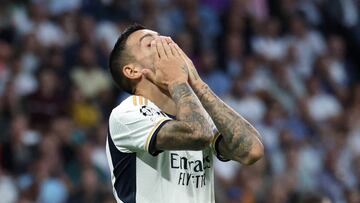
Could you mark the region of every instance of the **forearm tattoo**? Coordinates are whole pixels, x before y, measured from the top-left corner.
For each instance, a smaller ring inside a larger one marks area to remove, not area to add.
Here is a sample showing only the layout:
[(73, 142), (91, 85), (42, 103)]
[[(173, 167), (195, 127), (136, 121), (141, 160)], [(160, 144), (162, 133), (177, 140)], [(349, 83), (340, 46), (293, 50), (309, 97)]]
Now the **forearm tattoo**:
[(241, 116), (226, 104), (213, 93), (207, 85), (204, 85), (197, 94), (202, 104), (214, 122), (219, 132), (223, 135), (224, 141), (227, 145), (227, 148), (234, 154), (242, 158), (247, 156), (256, 142), (261, 139), (260, 135), (254, 127), (250, 124)]
[(203, 107), (199, 100), (195, 94), (192, 89), (187, 83), (183, 82), (172, 86), (170, 92), (174, 101), (175, 101), (177, 108), (177, 115), (176, 115), (178, 120), (190, 122), (196, 125), (200, 125), (198, 127), (206, 131), (206, 130), (211, 131), (209, 128), (210, 124), (209, 124), (207, 119), (206, 118), (206, 112)]
[(172, 137), (172, 142), (162, 143), (159, 140), (159, 145), (163, 147), (164, 149), (168, 148), (177, 149), (182, 149), (186, 148), (191, 149), (197, 149), (197, 145), (202, 143), (191, 142), (185, 135), (190, 133), (185, 129), (191, 129), (192, 136), (202, 136), (211, 139), (213, 135), (212, 131), (211, 124), (207, 118), (208, 114), (195, 94), (190, 86), (185, 82), (180, 82), (173, 85), (168, 89), (170, 93), (172, 98), (176, 104), (177, 112), (176, 116), (176, 120), (181, 121), (167, 126), (163, 129), (164, 133)]

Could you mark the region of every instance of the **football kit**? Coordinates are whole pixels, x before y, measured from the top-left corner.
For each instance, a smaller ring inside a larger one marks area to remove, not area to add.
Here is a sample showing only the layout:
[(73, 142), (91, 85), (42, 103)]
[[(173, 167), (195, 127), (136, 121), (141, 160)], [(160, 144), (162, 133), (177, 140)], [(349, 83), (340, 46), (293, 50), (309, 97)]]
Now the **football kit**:
[(196, 151), (186, 150), (178, 151), (172, 150), (160, 151), (156, 149), (156, 138), (157, 134), (163, 125), (172, 120), (176, 120), (176, 118), (163, 112), (153, 103), (149, 100), (141, 96), (131, 95), (117, 106), (112, 112), (109, 119), (109, 129), (106, 146), (106, 151), (109, 165), (111, 172), (111, 176), (114, 195), (118, 203), (174, 203), (178, 202), (185, 203), (215, 203), (214, 185), (213, 156), (217, 154), (215, 145), (218, 143), (220, 135), (217, 135), (212, 144), (204, 150)]

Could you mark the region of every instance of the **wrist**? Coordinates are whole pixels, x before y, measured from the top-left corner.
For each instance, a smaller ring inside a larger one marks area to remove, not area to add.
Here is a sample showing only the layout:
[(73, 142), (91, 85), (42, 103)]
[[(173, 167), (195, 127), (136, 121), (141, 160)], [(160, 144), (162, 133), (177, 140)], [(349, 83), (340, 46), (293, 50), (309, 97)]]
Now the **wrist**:
[(168, 86), (168, 89), (170, 89), (175, 86), (183, 83), (189, 84), (188, 83), (186, 79), (175, 79), (177, 80), (173, 80), (169, 82), (167, 86)]
[(189, 95), (194, 92), (192, 90), (192, 89), (188, 83), (187, 81), (178, 80), (173, 82), (168, 85), (168, 90), (172, 98), (175, 102), (179, 101), (180, 99)]
[(195, 90), (194, 91), (203, 89), (207, 84), (200, 79), (199, 79), (195, 81), (190, 81), (190, 83), (191, 87)]
[(188, 82), (185, 80), (177, 79), (179, 80), (174, 80), (168, 83), (168, 85), (167, 85), (169, 93), (172, 94), (172, 93), (176, 87), (180, 85), (185, 84), (189, 86)]
[(209, 88), (209, 87), (205, 82), (201, 81), (199, 82), (198, 82), (194, 84), (193, 82), (192, 87), (192, 88), (197, 96), (198, 96), (199, 99), (205, 94), (208, 92)]

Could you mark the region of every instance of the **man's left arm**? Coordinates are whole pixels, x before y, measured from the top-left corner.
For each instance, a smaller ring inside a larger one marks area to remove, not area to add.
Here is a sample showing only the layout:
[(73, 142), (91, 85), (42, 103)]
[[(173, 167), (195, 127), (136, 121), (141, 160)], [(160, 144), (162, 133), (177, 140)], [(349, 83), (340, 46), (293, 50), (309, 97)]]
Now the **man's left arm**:
[(245, 119), (215, 95), (208, 85), (201, 80), (192, 62), (180, 48), (176, 45), (178, 50), (186, 61), (189, 71), (189, 79), (191, 86), (205, 109), (215, 124), (217, 129), (221, 135), (217, 138), (215, 146), (219, 152), (222, 158), (234, 160), (247, 165), (254, 163), (262, 157), (264, 153), (264, 148), (261, 141), (261, 137), (257, 130)]
[(218, 97), (211, 90), (204, 82), (200, 85), (192, 87), (198, 96), (202, 104), (212, 119), (222, 137), (216, 139), (216, 144), (221, 156), (225, 158), (234, 160), (247, 165), (254, 163), (262, 157), (264, 153), (263, 145), (261, 141), (261, 137), (257, 130), (245, 119), (225, 103)]

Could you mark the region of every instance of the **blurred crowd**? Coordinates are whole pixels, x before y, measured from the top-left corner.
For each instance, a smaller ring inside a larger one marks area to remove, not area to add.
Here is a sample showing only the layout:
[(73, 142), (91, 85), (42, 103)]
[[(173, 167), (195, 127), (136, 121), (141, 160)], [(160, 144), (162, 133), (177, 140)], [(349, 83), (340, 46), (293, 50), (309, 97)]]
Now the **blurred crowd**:
[(266, 151), (264, 159), (249, 167), (244, 167), (237, 163), (215, 161), (215, 186), (217, 203), (256, 203), (300, 203), (313, 202), (360, 203), (360, 0), (120, 0), (73, 0), (69, 1), (49, 0), (1, 0), (0, 13), (0, 203), (109, 203), (114, 202), (105, 152), (105, 144), (108, 117), (111, 111), (126, 95), (115, 88), (107, 71), (107, 57), (121, 31), (133, 22), (138, 22), (165, 35), (171, 36), (192, 59), (204, 81), (233, 108), (255, 125), (261, 134)]

